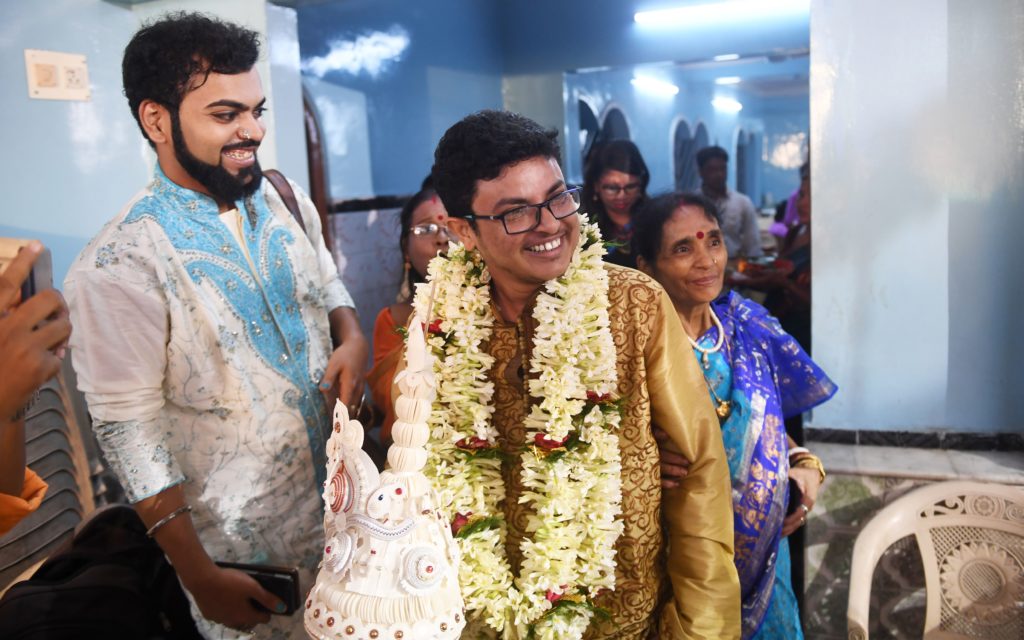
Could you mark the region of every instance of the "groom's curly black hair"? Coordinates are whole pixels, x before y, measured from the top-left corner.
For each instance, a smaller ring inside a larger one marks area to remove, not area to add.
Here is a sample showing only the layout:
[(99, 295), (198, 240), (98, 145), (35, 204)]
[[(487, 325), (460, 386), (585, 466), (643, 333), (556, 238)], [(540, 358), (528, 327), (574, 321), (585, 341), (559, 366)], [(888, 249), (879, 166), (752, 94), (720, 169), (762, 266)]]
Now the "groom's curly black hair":
[(560, 159), (560, 150), (557, 141), (557, 131), (546, 129), (529, 118), (508, 111), (484, 110), (466, 117), (448, 129), (441, 139), (435, 151), (432, 175), (435, 189), (450, 216), (464, 217), (473, 213), (471, 205), (478, 180), (491, 180), (497, 178), (504, 169), (525, 160), (537, 157)]
[(260, 35), (252, 30), (199, 13), (176, 12), (168, 14), (140, 29), (125, 48), (122, 65), (123, 88), (133, 116), (146, 137), (139, 115), (139, 107), (144, 100), (152, 100), (176, 113), (186, 93), (202, 85), (211, 72), (232, 75), (246, 72), (254, 66), (259, 56)]

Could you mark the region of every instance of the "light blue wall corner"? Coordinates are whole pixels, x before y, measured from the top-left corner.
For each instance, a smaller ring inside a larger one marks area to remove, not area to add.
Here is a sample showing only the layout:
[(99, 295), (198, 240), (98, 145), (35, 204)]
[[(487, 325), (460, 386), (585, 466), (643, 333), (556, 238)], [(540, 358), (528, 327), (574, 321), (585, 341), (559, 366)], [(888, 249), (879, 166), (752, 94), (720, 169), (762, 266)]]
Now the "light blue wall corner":
[[(151, 167), (148, 153), (121, 90), (121, 54), (139, 24), (130, 9), (92, 0), (66, 0), (60, 3), (0, 3), (0, 20), (5, 36), (0, 38), (0, 74), (9, 84), (0, 95), (0, 137), (6, 145), (0, 163), (7, 195), (0, 218), (0, 233), (38, 238), (52, 246), (55, 282), (60, 285), (69, 263), (86, 242), (148, 179)], [(81, 102), (29, 99), (23, 49), (39, 49), (86, 55), (92, 99)]]

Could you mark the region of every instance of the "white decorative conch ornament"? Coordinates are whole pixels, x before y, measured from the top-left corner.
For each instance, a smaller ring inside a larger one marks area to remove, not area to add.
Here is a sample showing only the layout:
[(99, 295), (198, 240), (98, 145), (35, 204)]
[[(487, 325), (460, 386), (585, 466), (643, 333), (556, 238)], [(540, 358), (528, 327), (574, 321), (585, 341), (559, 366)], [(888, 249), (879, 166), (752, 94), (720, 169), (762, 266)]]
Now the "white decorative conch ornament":
[(380, 474), (367, 454), (361, 450), (364, 429), (358, 421), (349, 419), (343, 403), (335, 406), (333, 432), (327, 443), (327, 480), (324, 491), (326, 540), (321, 570), (307, 598), (304, 612), (306, 632), (316, 640), (441, 640), (458, 638), (465, 624), (464, 607), (458, 584), (458, 551), (447, 522), (438, 511), (438, 501), (430, 483), (421, 470), (428, 456), (424, 447), (430, 434), (427, 421), (436, 392), (432, 354), (428, 351), (420, 318), (416, 317), (409, 329), (405, 356), (407, 368), (394, 379), (400, 393), (395, 403), (397, 420), (392, 431), (394, 442), (388, 450), (388, 467)]

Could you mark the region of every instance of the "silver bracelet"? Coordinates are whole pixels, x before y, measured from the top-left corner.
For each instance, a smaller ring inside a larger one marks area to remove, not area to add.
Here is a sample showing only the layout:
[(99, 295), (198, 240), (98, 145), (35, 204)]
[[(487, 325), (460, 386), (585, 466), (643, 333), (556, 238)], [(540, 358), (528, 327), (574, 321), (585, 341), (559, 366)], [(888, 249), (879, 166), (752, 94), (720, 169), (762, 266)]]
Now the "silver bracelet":
[(805, 447), (793, 447), (788, 450), (788, 457), (791, 458), (795, 455), (802, 454), (808, 454), (811, 452)]
[(161, 519), (148, 529), (146, 533), (147, 536), (152, 538), (154, 533), (159, 529), (177, 517), (181, 515), (192, 511), (192, 506), (186, 505), (175, 510)]

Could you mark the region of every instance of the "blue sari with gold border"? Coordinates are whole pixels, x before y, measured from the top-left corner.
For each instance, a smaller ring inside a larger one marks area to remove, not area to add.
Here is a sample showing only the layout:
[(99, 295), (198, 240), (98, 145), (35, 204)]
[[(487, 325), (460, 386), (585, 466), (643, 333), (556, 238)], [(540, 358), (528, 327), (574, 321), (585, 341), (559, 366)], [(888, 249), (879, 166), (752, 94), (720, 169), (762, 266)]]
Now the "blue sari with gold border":
[[(803, 638), (791, 583), (787, 545), (781, 545), (781, 530), (788, 498), (788, 450), (784, 419), (805, 411), (831, 398), (838, 388), (795, 341), (763, 307), (731, 291), (711, 303), (726, 336), (721, 350), (709, 354), (705, 364), (698, 354), (713, 400), (729, 398), (733, 411), (721, 427), (731, 475), (735, 536), (735, 561), (741, 582), (743, 638)], [(697, 342), (705, 350), (715, 344), (719, 333), (714, 325)]]

